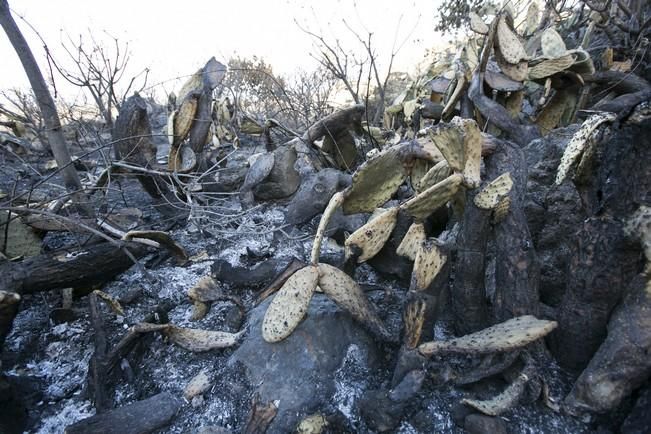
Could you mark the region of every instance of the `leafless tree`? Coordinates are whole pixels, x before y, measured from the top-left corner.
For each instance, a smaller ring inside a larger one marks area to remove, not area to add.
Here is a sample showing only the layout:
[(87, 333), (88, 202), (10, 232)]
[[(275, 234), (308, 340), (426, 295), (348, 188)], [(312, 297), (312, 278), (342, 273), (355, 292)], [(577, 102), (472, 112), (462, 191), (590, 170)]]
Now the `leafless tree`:
[[(318, 62), (336, 78), (342, 82), (356, 104), (364, 100), (367, 106), (370, 106), (371, 87), (375, 88), (378, 98), (376, 102), (373, 117), (368, 121), (376, 126), (382, 118), (384, 110), (387, 84), (391, 75), (395, 58), (410, 36), (411, 32), (399, 43), (398, 35), (402, 18), (401, 14), (396, 27), (393, 45), (391, 51), (385, 75), (381, 77), (378, 68), (378, 59), (379, 55), (373, 43), (373, 33), (365, 28), (365, 35), (358, 31), (344, 19), (342, 22), (347, 29), (357, 40), (363, 48), (364, 53), (362, 57), (355, 56), (349, 47), (343, 47), (338, 39), (334, 41), (329, 41), (322, 35), (314, 32), (303, 27), (295, 20), (299, 28), (314, 40), (317, 53), (312, 55)], [(366, 94), (363, 99), (360, 94), (364, 77), (367, 77), (365, 86)]]
[(116, 38), (105, 32), (109, 40), (108, 44), (98, 40), (90, 30), (88, 36), (79, 35), (78, 40), (74, 40), (67, 34), (67, 40), (61, 42), (62, 47), (67, 56), (67, 61), (72, 65), (69, 69), (61, 62), (54, 59), (52, 54), (48, 49), (48, 55), (55, 68), (64, 79), (73, 85), (87, 90), (95, 103), (100, 115), (108, 127), (113, 126), (113, 109), (118, 110), (126, 97), (135, 91), (140, 91), (146, 87), (149, 71), (148, 67), (128, 78), (127, 85), (120, 87), (127, 74), (131, 54), (128, 42), (122, 43)]
[(85, 199), (82, 192), (83, 191), (79, 176), (72, 164), (71, 156), (65, 142), (60, 121), (55, 104), (38, 65), (27, 42), (12, 16), (10, 8), (7, 0), (0, 0), (0, 24), (6, 33), (20, 60), (26, 73), (39, 106), (46, 127), (49, 144), (63, 178), (66, 188), (83, 211), (88, 214), (92, 213), (85, 204)]

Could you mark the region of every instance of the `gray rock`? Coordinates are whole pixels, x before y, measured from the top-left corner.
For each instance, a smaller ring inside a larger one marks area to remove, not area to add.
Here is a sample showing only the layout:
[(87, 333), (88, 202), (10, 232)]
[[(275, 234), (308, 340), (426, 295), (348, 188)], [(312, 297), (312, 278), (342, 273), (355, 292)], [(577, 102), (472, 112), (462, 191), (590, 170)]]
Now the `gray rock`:
[(646, 386), (639, 394), (635, 404), (633, 408), (620, 428), (620, 432), (623, 434), (642, 434), (651, 432), (651, 412), (648, 411), (651, 409), (651, 386)]
[(335, 192), (350, 184), (351, 177), (335, 169), (328, 168), (310, 175), (303, 181), (299, 189), (292, 199), (287, 208), (286, 222), (292, 224), (298, 224), (306, 222), (316, 215), (322, 212)]
[(498, 417), (493, 417), (480, 414), (471, 414), (465, 417), (464, 428), (469, 434), (507, 434), (507, 426), (505, 421)]
[(266, 200), (278, 199), (287, 197), (295, 193), (299, 186), (300, 182), (300, 178), (299, 173), (293, 168), (297, 158), (296, 150), (287, 146), (280, 146), (273, 152), (274, 158), (274, 164), (268, 176), (263, 182), (253, 187), (254, 194), (257, 199)]
[(377, 350), (374, 342), (362, 327), (352, 320), (349, 314), (340, 309), (324, 295), (316, 294), (311, 302), (307, 317), (288, 338), (281, 342), (273, 344), (268, 343), (262, 338), (261, 324), (271, 298), (250, 312), (248, 335), (243, 343), (230, 357), (228, 365), (234, 367), (240, 365), (246, 366), (249, 383), (259, 385), (257, 392), (262, 402), (266, 402), (278, 400), (278, 412), (267, 432), (272, 433), (292, 432), (303, 417), (324, 408), (331, 400), (335, 390), (335, 371), (341, 366), (351, 347), (355, 347), (358, 352), (363, 355), (368, 369), (375, 369), (378, 357)]

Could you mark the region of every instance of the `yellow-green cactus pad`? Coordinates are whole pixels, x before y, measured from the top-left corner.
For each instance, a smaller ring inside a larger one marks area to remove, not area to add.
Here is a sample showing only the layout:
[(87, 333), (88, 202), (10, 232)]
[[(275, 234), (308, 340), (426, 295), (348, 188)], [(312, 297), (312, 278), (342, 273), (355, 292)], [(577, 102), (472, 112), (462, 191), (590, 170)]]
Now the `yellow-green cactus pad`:
[(482, 189), (474, 198), (474, 202), (477, 207), (484, 209), (494, 209), (502, 198), (508, 194), (511, 190), (513, 183), (509, 172), (506, 172), (493, 180)]
[(426, 238), (424, 227), (423, 223), (412, 223), (396, 251), (398, 255), (406, 257), (412, 261), (416, 260), (417, 254)]
[(493, 212), (493, 223), (497, 224), (501, 223), (506, 217), (510, 211), (511, 199), (509, 196), (504, 196), (498, 203)]
[(125, 316), (125, 313), (121, 305), (118, 300), (114, 297), (100, 290), (94, 290), (93, 293), (105, 302), (111, 309), (116, 315)]
[(325, 430), (328, 425), (328, 422), (324, 415), (317, 413), (306, 417), (299, 424), (296, 430), (296, 434), (321, 434)]
[(536, 61), (529, 65), (528, 76), (530, 80), (537, 80), (549, 77), (562, 71), (569, 69), (575, 62), (575, 56), (571, 53), (567, 53), (561, 56), (549, 59), (541, 59)]
[(501, 16), (499, 19), (497, 26), (496, 40), (498, 48), (503, 58), (510, 64), (515, 65), (528, 58), (525, 49), (516, 33), (511, 28), (506, 21), (505, 17)]
[(563, 56), (567, 51), (566, 46), (562, 38), (554, 28), (551, 27), (546, 29), (543, 33), (541, 37), (541, 45), (543, 56), (550, 58), (555, 58)]
[(357, 259), (357, 263), (362, 263), (376, 255), (382, 248), (389, 238), (396, 224), (397, 220), (398, 208), (394, 207), (384, 212), (380, 215), (370, 220), (364, 225), (358, 229), (346, 239), (345, 246), (346, 256), (350, 257), (354, 254), (360, 253)]
[(190, 318), (191, 321), (198, 321), (204, 318), (207, 314), (209, 310), (209, 306), (207, 303), (199, 301), (193, 301), (192, 312)]
[(415, 139), (421, 146), (423, 150), (428, 156), (429, 161), (433, 163), (437, 163), (444, 160), (445, 158), (441, 152), (432, 140), (430, 136), (423, 136)]
[(375, 332), (384, 337), (388, 336), (385, 326), (375, 312), (372, 306), (357, 283), (343, 271), (337, 268), (327, 264), (319, 264), (319, 286), (324, 293), (333, 300), (336, 304), (350, 313), (353, 318)]
[(448, 177), (452, 173), (450, 167), (446, 160), (442, 160), (431, 168), (430, 170), (413, 185), (417, 192), (421, 192), (442, 181)]
[(422, 243), (416, 257), (414, 264), (411, 281), (411, 289), (418, 291), (422, 291), (426, 289), (438, 274), (445, 263), (447, 258), (439, 248), (436, 240), (429, 240)]
[(419, 345), (419, 352), (425, 356), (431, 356), (435, 354), (455, 353), (470, 354), (483, 354), (508, 351), (521, 348), (536, 340), (545, 336), (557, 327), (557, 322), (538, 319), (531, 315), (527, 315), (510, 319), (504, 322), (492, 326), (481, 331), (446, 341), (433, 341)]
[(370, 212), (383, 204), (392, 197), (408, 176), (400, 158), (398, 147), (392, 147), (380, 153), (363, 164), (353, 176), (353, 180), (342, 206), (343, 212), (347, 214)]
[(497, 416), (507, 411), (517, 405), (525, 390), (525, 386), (532, 379), (525, 373), (526, 367), (513, 382), (501, 393), (493, 398), (486, 400), (462, 399), (460, 403), (470, 406), (483, 413), (490, 416)]
[(481, 131), (474, 119), (466, 119), (456, 118), (452, 120), (463, 128), (463, 138), (465, 159), (465, 163), (463, 171), (464, 179), (465, 184), (470, 188), (475, 188), (479, 187), (481, 181), (480, 177), (482, 138)]
[(201, 352), (230, 347), (238, 343), (237, 342), (244, 332), (232, 333), (217, 331), (197, 329), (185, 328), (171, 325), (163, 331), (171, 342), (187, 350), (194, 352)]
[(460, 188), (464, 177), (459, 173), (455, 173), (442, 181), (425, 190), (401, 205), (402, 210), (403, 209), (416, 219), (421, 220), (426, 219), (429, 215), (441, 206), (448, 202)]
[(566, 148), (560, 162), (555, 182), (558, 186), (563, 182), (567, 175), (569, 170), (576, 161), (583, 151), (590, 137), (597, 127), (603, 123), (612, 121), (616, 119), (616, 115), (612, 113), (604, 112), (589, 117), (571, 139)]
[(319, 273), (317, 267), (313, 266), (308, 266), (299, 270), (289, 278), (277, 293), (266, 311), (262, 324), (262, 333), (264, 340), (271, 343), (281, 341), (291, 334), (303, 319), (307, 312), (310, 301), (317, 286), (319, 277)]
[(186, 98), (184, 99), (180, 106), (176, 111), (174, 115), (173, 125), (174, 143), (180, 143), (188, 134), (195, 119), (195, 116), (198, 105), (198, 94), (191, 94)]
[(429, 136), (447, 161), (451, 169), (456, 172), (460, 172), (464, 169), (465, 155), (465, 150), (462, 135), (462, 130), (457, 125), (451, 124), (439, 124), (429, 130)]
[(507, 62), (497, 53), (496, 58), (498, 64), (502, 72), (507, 76), (512, 79), (516, 81), (524, 81), (528, 76), (528, 61), (524, 60), (517, 64), (511, 64)]

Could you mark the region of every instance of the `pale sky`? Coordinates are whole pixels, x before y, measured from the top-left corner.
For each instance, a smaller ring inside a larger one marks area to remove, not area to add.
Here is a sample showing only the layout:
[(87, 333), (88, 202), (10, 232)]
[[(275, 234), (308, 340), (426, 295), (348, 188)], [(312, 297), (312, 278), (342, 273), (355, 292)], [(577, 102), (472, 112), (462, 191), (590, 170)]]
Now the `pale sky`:
[[(361, 46), (341, 22), (343, 18), (362, 35), (372, 32), (381, 67), (385, 67), (398, 29), (397, 41), (407, 40), (395, 60), (394, 70), (410, 72), (422, 60), (427, 49), (442, 41), (442, 37), (434, 32), (434, 13), (441, 0), (360, 0), (354, 1), (300, 0), (241, 0), (219, 1), (178, 0), (172, 1), (113, 0), (9, 0), (14, 15), (42, 68), (46, 66), (43, 46), (31, 29), (20, 19), (19, 14), (38, 30), (56, 57), (63, 58), (60, 41), (66, 33), (74, 37), (91, 29), (96, 35), (106, 31), (124, 41), (130, 41), (133, 71), (147, 67), (151, 68), (150, 85), (193, 72), (213, 56), (225, 63), (230, 56), (236, 53), (242, 56), (258, 55), (274, 66), (275, 71), (288, 75), (298, 68), (313, 70), (317, 63), (308, 55), (312, 50), (312, 40), (298, 28), (294, 20), (329, 39), (340, 38), (343, 46), (358, 50)], [(0, 90), (12, 87), (27, 88), (27, 80), (17, 57), (4, 32), (0, 32)], [(168, 82), (164, 90), (168, 92), (179, 86), (178, 82)], [(64, 89), (63, 80), (55, 75), (59, 87)]]

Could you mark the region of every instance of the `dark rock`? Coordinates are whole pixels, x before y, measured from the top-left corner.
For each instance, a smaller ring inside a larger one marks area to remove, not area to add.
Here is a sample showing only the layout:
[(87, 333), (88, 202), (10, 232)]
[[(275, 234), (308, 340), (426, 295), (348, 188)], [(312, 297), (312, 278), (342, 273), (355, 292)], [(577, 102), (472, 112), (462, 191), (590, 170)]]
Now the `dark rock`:
[(248, 172), (247, 167), (243, 165), (238, 166), (222, 168), (214, 175), (214, 180), (202, 182), (202, 190), (208, 192), (232, 192), (240, 189)]
[(464, 428), (469, 434), (507, 434), (507, 426), (505, 421), (501, 418), (488, 416), (480, 414), (470, 414), (465, 417)]
[(324, 210), (331, 197), (339, 190), (349, 185), (351, 181), (351, 177), (335, 169), (330, 168), (311, 174), (305, 179), (287, 207), (286, 222), (292, 224), (298, 224), (306, 222)]
[(286, 264), (287, 261), (283, 259), (272, 258), (253, 266), (231, 265), (228, 261), (221, 259), (214, 262), (211, 267), (212, 275), (217, 280), (236, 286), (258, 287), (269, 283)]
[(417, 350), (408, 348), (403, 345), (400, 350), (394, 371), (392, 381), (392, 387), (397, 387), (410, 372), (420, 370), (424, 368), (428, 359), (420, 354)]
[(608, 324), (608, 336), (574, 385), (564, 403), (572, 412), (589, 412), (600, 413), (614, 410), (624, 398), (646, 381), (651, 374), (651, 314), (651, 294), (646, 287), (645, 276), (639, 275), (632, 284), (632, 290), (623, 303), (617, 308)]
[(367, 262), (380, 273), (386, 275), (408, 281), (411, 277), (413, 267), (413, 263), (406, 258), (401, 256), (396, 253), (397, 249), (414, 220), (405, 212), (401, 211), (398, 214), (398, 219), (395, 227), (389, 239), (380, 252)]
[(651, 408), (651, 386), (647, 386), (640, 391), (634, 406), (622, 425), (619, 431), (623, 434), (646, 434), (651, 432), (651, 412), (649, 411)]
[(228, 366), (244, 365), (247, 369), (248, 383), (258, 385), (257, 392), (262, 402), (279, 401), (278, 413), (269, 427), (268, 433), (292, 432), (303, 417), (325, 407), (335, 392), (335, 381), (333, 373), (350, 357), (349, 352), (355, 354), (356, 360), (367, 368), (372, 369), (376, 367), (377, 351), (375, 344), (366, 331), (350, 317), (348, 313), (341, 310), (324, 295), (316, 294), (312, 300), (306, 318), (289, 337), (278, 343), (270, 344), (263, 340), (261, 332), (261, 324), (271, 298), (252, 310), (249, 317), (248, 335), (243, 343), (230, 357)]
[(407, 401), (415, 396), (420, 390), (425, 377), (425, 370), (413, 370), (407, 374), (399, 384), (389, 392), (389, 397), (392, 401), (397, 402)]
[(406, 404), (405, 402), (397, 402), (390, 399), (387, 391), (381, 390), (371, 390), (366, 393), (360, 401), (360, 412), (369, 427), (375, 431), (380, 432), (388, 432), (393, 431), (400, 422), (403, 416)]
[(75, 320), (76, 318), (75, 312), (71, 309), (63, 308), (56, 308), (51, 311), (50, 316), (51, 320), (56, 324), (71, 322)]
[(463, 404), (459, 400), (452, 405), (450, 411), (450, 415), (452, 420), (457, 426), (461, 427), (465, 427), (465, 421), (466, 417), (476, 412), (477, 411)]
[(278, 199), (287, 197), (295, 193), (300, 184), (300, 174), (293, 168), (297, 158), (297, 155), (294, 149), (288, 146), (280, 146), (273, 152), (274, 156), (274, 164), (268, 177), (261, 183), (253, 187), (253, 193), (257, 199), (266, 200)]

